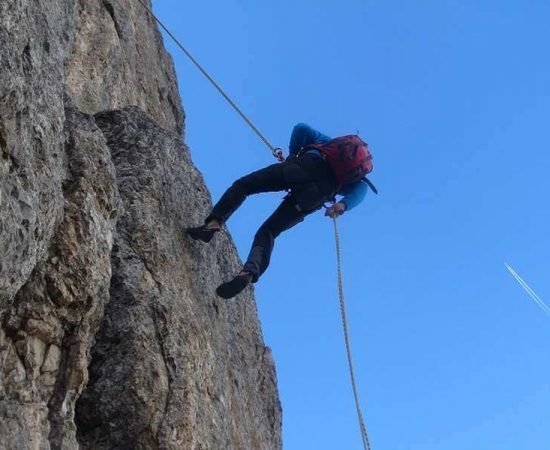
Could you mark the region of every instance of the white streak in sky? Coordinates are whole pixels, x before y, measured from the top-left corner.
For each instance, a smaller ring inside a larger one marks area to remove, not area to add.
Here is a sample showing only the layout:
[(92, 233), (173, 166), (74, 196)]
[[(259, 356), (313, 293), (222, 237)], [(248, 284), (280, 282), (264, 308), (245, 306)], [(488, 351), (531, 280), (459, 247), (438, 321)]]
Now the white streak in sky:
[(507, 269), (529, 295), (533, 300), (546, 314), (550, 316), (550, 309), (543, 301), (527, 284), (517, 273), (517, 272), (505, 262), (505, 265)]

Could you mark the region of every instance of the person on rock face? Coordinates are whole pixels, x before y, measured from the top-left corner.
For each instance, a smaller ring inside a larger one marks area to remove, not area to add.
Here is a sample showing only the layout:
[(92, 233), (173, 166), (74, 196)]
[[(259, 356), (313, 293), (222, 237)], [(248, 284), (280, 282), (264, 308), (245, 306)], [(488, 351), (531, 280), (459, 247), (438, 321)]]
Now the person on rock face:
[(295, 126), (292, 132), (289, 147), (289, 156), (284, 162), (271, 165), (238, 179), (223, 195), (213, 208), (203, 225), (187, 229), (187, 234), (193, 239), (208, 243), (249, 195), (258, 193), (289, 190), (289, 193), (270, 217), (261, 225), (256, 234), (246, 262), (241, 272), (231, 280), (220, 285), (215, 292), (222, 298), (231, 298), (241, 292), (248, 284), (257, 282), (268, 266), (276, 237), (300, 222), (308, 215), (320, 209), (327, 201), (334, 200), (335, 194), (344, 197), (326, 209), (325, 216), (335, 218), (357, 206), (363, 199), (370, 186), (376, 193), (376, 189), (364, 176), (372, 170), (372, 158), (366, 144), (356, 136), (349, 136), (333, 139), (302, 123)]

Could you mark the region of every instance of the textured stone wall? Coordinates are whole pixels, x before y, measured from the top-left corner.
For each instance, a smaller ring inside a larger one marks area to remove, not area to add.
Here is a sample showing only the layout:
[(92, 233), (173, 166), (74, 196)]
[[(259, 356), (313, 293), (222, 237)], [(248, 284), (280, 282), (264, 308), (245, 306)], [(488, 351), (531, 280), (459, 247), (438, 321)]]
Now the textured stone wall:
[(1, 0), (0, 5), (0, 449), (112, 449), (116, 448), (225, 449), (281, 449), (281, 412), (277, 392), (274, 364), (262, 337), (251, 290), (231, 301), (223, 302), (214, 295), (215, 286), (238, 270), (240, 263), (230, 237), (221, 233), (210, 246), (188, 241), (183, 228), (198, 223), (211, 205), (209, 194), (182, 140), (183, 116), (173, 66), (154, 23), (136, 1), (123, 0)]
[(158, 123), (162, 128), (182, 133), (184, 117), (171, 56), (164, 50), (161, 36), (150, 15), (146, 14), (142, 5), (137, 0), (76, 0), (74, 16), (75, 20), (74, 41), (67, 66), (67, 90), (77, 107), (83, 111), (92, 114), (103, 110), (120, 108), (129, 105), (137, 105)]
[(62, 181), (64, 172), (65, 160), (63, 147), (64, 109), (63, 91), (64, 63), (71, 40), (65, 30), (73, 28), (72, 11), (67, 1), (54, 2), (46, 1), (1, 0), (0, 5), (0, 228), (0, 307), (5, 307), (8, 301), (19, 290), (38, 262), (44, 259), (55, 228), (62, 218)]
[(15, 296), (3, 310), (0, 334), (0, 386), (2, 394), (0, 401), (0, 434), (4, 448), (46, 448), (51, 444), (53, 448), (77, 448), (75, 436), (74, 415), (75, 403), (87, 381), (90, 347), (109, 295), (111, 272), (110, 258), (118, 197), (114, 168), (103, 136), (92, 118), (68, 109), (66, 116), (65, 173), (60, 203), (63, 208), (63, 218), (56, 228), (45, 258), (38, 262)]
[(233, 448), (273, 448), (278, 439), (280, 415), (274, 371), (269, 351), (263, 346), (254, 302), (249, 292), (234, 301), (221, 301), (212, 292), (220, 280), (232, 276), (240, 267), (231, 241), (223, 234), (209, 246), (189, 240), (183, 236), (183, 227), (202, 220), (210, 206), (201, 176), (191, 164), (188, 151), (174, 135), (161, 129), (137, 108), (97, 114), (97, 122), (107, 139), (116, 169), (119, 192), (123, 200), (117, 225), (112, 256), (113, 270), (111, 297), (94, 349), (90, 373), (91, 383), (77, 405), (77, 421), (84, 447), (92, 449), (119, 447), (126, 443), (132, 448), (153, 448), (156, 441), (164, 448), (228, 449)]

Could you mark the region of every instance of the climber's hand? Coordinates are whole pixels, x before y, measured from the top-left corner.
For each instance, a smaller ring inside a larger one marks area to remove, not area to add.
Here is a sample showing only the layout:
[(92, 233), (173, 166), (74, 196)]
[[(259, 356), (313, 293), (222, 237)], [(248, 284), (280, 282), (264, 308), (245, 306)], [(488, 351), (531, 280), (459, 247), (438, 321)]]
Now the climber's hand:
[(331, 218), (335, 218), (341, 215), (345, 212), (346, 208), (345, 204), (341, 202), (336, 202), (336, 203), (326, 209), (325, 214), (325, 216), (327, 216)]

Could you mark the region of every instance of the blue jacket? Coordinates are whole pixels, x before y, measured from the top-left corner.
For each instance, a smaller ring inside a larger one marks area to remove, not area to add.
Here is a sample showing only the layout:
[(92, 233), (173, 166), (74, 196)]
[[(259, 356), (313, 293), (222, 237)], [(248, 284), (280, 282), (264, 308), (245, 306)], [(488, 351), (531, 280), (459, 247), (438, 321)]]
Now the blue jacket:
[[(331, 138), (323, 134), (304, 123), (299, 123), (294, 128), (291, 135), (289, 146), (289, 156), (295, 156), (306, 146), (314, 144), (322, 144), (331, 140)], [(368, 186), (363, 180), (355, 183), (343, 186), (338, 194), (344, 196), (340, 201), (346, 205), (346, 211), (351, 210), (363, 200), (368, 190)], [(321, 153), (317, 150), (309, 150), (307, 153), (317, 154), (321, 157)]]

